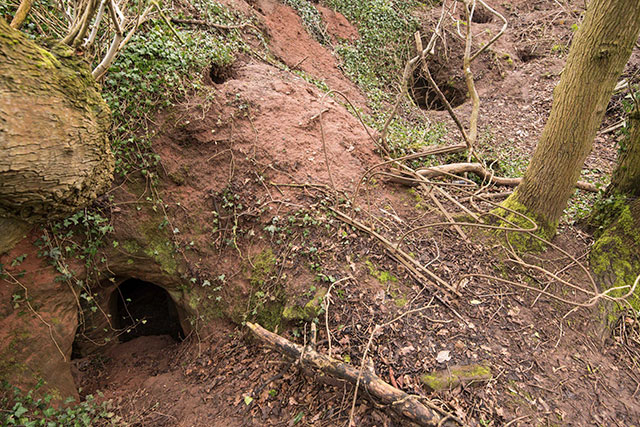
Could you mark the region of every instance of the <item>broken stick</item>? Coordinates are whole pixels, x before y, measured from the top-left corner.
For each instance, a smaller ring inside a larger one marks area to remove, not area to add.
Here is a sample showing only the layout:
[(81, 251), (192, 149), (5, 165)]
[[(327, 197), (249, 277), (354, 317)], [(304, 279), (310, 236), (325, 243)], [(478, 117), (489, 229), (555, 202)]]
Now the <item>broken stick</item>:
[(349, 383), (354, 386), (359, 376), (361, 387), (367, 391), (366, 395), (376, 403), (386, 405), (396, 414), (407, 419), (420, 426), (447, 426), (451, 427), (459, 425), (453, 416), (441, 410), (442, 415), (438, 413), (439, 409), (427, 407), (419, 401), (417, 397), (408, 394), (390, 385), (378, 377), (372, 369), (366, 369), (361, 373), (356, 367), (333, 358), (319, 353), (309, 346), (305, 347), (294, 343), (274, 333), (268, 331), (257, 324), (247, 322), (247, 326), (258, 339), (293, 360), (300, 360), (302, 365), (307, 365), (319, 370), (324, 374)]

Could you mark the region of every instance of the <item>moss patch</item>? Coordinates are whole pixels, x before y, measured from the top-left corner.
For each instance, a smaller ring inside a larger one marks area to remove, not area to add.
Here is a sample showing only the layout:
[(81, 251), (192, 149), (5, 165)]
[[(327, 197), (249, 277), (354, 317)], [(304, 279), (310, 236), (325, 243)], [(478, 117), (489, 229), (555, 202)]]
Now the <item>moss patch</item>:
[(275, 270), (276, 258), (271, 248), (267, 248), (257, 255), (252, 261), (252, 270), (250, 280), (251, 285), (255, 287), (261, 287), (266, 283)]
[(321, 313), (323, 299), (326, 295), (327, 289), (321, 286), (316, 292), (313, 298), (307, 302), (304, 306), (293, 304), (285, 306), (281, 316), (286, 320), (290, 321), (295, 320), (305, 320), (309, 321), (317, 317)]
[(428, 207), (420, 193), (413, 188), (409, 188), (408, 191), (410, 195), (413, 199), (415, 202), (415, 208), (418, 209), (423, 210), (427, 210), (427, 206)]
[[(620, 209), (620, 213), (616, 221), (605, 230), (595, 242), (590, 254), (590, 266), (602, 289), (609, 289), (613, 287), (632, 286), (640, 271), (640, 221), (634, 218), (630, 206), (626, 205)], [(629, 297), (628, 301), (636, 311), (640, 309), (640, 289), (636, 289), (635, 294)], [(620, 307), (617, 303), (612, 309), (605, 309), (608, 320), (613, 320), (617, 317), (616, 312)], [(612, 291), (610, 295), (616, 297), (620, 297), (628, 292), (628, 288)]]
[(179, 272), (179, 267), (177, 262), (174, 257), (174, 243), (167, 237), (166, 232), (163, 226), (164, 222), (163, 219), (156, 215), (151, 217), (148, 221), (144, 221), (139, 224), (138, 229), (145, 239), (145, 244), (141, 245), (142, 253), (155, 261), (162, 269), (166, 273), (170, 275), (174, 275)]
[[(503, 219), (496, 221), (495, 225), (502, 227), (507, 227), (511, 228), (518, 227), (526, 229), (532, 228), (532, 223), (526, 218), (513, 212), (524, 215), (534, 221), (539, 227), (535, 234), (543, 239), (550, 240), (555, 234), (558, 223), (549, 224), (541, 218), (533, 213), (517, 200), (517, 190), (501, 204), (501, 208), (497, 208), (491, 211), (491, 212)], [(538, 252), (544, 251), (547, 248), (545, 244), (528, 233), (516, 232), (510, 232), (508, 235), (508, 242), (517, 250), (523, 252), (531, 251)], [(502, 235), (503, 231), (497, 231)]]
[(365, 263), (368, 268), (370, 274), (374, 277), (379, 281), (381, 285), (386, 285), (389, 283), (397, 283), (398, 279), (393, 275), (390, 272), (378, 270), (372, 262), (366, 259)]
[(245, 317), (249, 316), (266, 329), (274, 330), (276, 326), (282, 323), (284, 306), (285, 306), (285, 295), (281, 286), (276, 283), (272, 285), (271, 282), (275, 273), (277, 260), (271, 248), (267, 248), (254, 257), (251, 262), (251, 272), (249, 280), (253, 288), (249, 303), (250, 311)]
[(490, 367), (482, 365), (470, 365), (468, 366), (452, 367), (446, 370), (437, 371), (425, 374), (421, 376), (421, 380), (431, 391), (444, 391), (452, 389), (461, 384), (468, 385), (475, 384), (479, 384), (492, 378)]

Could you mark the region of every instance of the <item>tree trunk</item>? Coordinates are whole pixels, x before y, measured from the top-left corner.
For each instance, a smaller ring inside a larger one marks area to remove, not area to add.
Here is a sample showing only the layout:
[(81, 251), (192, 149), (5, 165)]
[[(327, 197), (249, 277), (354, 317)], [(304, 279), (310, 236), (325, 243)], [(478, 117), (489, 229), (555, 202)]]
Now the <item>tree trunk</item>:
[[(596, 278), (598, 284), (602, 290), (623, 286), (632, 286), (640, 271), (640, 117), (637, 112), (630, 116), (631, 126), (630, 135), (624, 140), (624, 147), (604, 198), (596, 205), (590, 219), (590, 224), (598, 227), (596, 240), (590, 253), (590, 267)], [(606, 303), (603, 313), (606, 317), (604, 323), (605, 327), (611, 327), (613, 322), (617, 320), (616, 311), (621, 305)], [(636, 311), (640, 310), (640, 288), (628, 300)], [(613, 296), (625, 295), (629, 289), (622, 289)]]
[[(601, 290), (625, 286), (629, 287), (613, 292), (612, 296), (621, 296), (626, 295), (640, 273), (640, 197), (627, 204), (623, 205), (618, 216), (602, 233), (594, 243), (589, 256), (591, 269)], [(626, 306), (605, 302), (605, 310), (601, 311), (605, 315), (604, 324), (605, 328), (613, 326), (618, 317), (616, 313), (620, 308), (624, 309)], [(631, 305), (636, 313), (640, 310), (640, 289), (636, 289), (634, 293), (627, 300)]]
[(554, 100), (550, 116), (522, 182), (503, 205), (527, 214), (537, 221), (546, 235), (553, 235), (562, 213), (578, 179), (584, 161), (591, 150), (592, 143), (616, 83), (629, 57), (640, 30), (640, 0), (592, 0), (588, 6), (585, 18), (574, 39), (560, 82), (554, 91)]
[(625, 140), (625, 145), (620, 156), (617, 167), (612, 176), (611, 184), (607, 189), (607, 194), (621, 194), (627, 197), (640, 197), (640, 113), (634, 112), (629, 118), (631, 123), (629, 136)]
[[(57, 45), (50, 52), (38, 46), (0, 19), (0, 116), (0, 219), (0, 231), (12, 229), (12, 224), (20, 224), (23, 233), (25, 223), (33, 224), (44, 220), (68, 215), (85, 206), (107, 189), (111, 182), (114, 162), (109, 143), (110, 112), (86, 63), (67, 48)], [(0, 237), (0, 254), (8, 249), (7, 233), (1, 232)]]

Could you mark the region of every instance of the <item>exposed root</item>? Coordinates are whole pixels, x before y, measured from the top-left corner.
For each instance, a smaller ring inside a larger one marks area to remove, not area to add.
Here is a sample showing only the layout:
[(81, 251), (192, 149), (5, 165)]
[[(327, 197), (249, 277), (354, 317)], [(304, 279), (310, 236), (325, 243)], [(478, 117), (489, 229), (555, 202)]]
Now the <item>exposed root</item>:
[[(520, 184), (522, 178), (508, 178), (495, 176), (492, 172), (488, 171), (481, 163), (453, 163), (449, 164), (419, 169), (415, 172), (426, 178), (433, 178), (444, 175), (450, 176), (453, 174), (472, 173), (484, 180), (486, 180), (490, 183), (494, 183), (498, 185), (514, 187)], [(590, 192), (599, 192), (598, 188), (593, 184), (588, 182), (578, 181), (575, 188)]]

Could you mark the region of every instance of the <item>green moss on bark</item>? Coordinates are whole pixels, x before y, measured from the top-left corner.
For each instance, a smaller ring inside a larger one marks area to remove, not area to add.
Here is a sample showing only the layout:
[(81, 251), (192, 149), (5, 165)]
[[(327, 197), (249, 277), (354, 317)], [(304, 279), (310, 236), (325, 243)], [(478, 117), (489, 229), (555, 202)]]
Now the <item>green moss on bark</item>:
[(468, 385), (474, 383), (479, 384), (490, 379), (492, 375), (490, 367), (482, 365), (468, 365), (470, 366), (451, 367), (446, 370), (438, 371), (424, 374), (420, 378), (427, 388), (433, 391), (445, 391), (462, 384)]
[(0, 216), (22, 219), (30, 224), (70, 215), (91, 202), (110, 185), (114, 167), (114, 159), (110, 149), (109, 132), (111, 125), (111, 114), (86, 61), (66, 46), (57, 44), (41, 47), (10, 27), (0, 17), (0, 118), (0, 194)]
[[(620, 209), (619, 216), (600, 236), (593, 245), (590, 255), (590, 264), (592, 271), (596, 276), (599, 284), (605, 290), (615, 287), (632, 286), (635, 280), (640, 273), (640, 221), (634, 216), (631, 205), (626, 205)], [(636, 311), (640, 310), (640, 289), (636, 289), (635, 294), (630, 297), (628, 301)], [(605, 310), (608, 319), (613, 319), (617, 310), (622, 306), (608, 304)], [(610, 296), (619, 297), (627, 293), (629, 288), (612, 291)]]
[[(537, 224), (538, 228), (535, 234), (539, 237), (549, 241), (555, 234), (558, 223), (550, 224), (535, 214), (518, 201), (517, 190), (502, 203), (500, 208), (495, 209), (491, 212), (502, 219), (496, 221), (495, 225), (507, 228), (514, 228), (531, 229), (533, 226), (531, 220)], [(546, 249), (544, 243), (527, 233), (514, 231), (508, 233), (508, 240), (515, 249), (522, 252), (531, 251), (542, 251)], [(500, 230), (499, 233), (504, 233)], [(519, 215), (513, 212), (521, 214)]]

